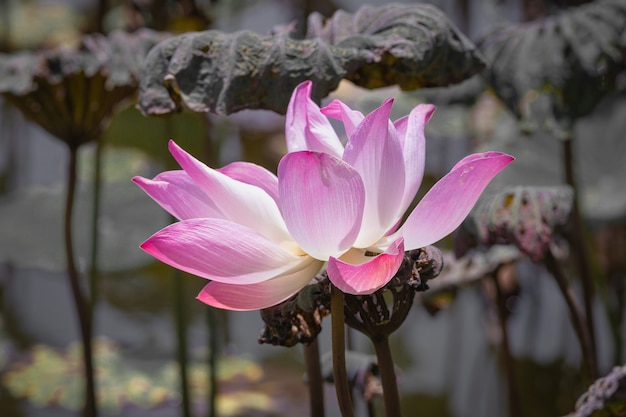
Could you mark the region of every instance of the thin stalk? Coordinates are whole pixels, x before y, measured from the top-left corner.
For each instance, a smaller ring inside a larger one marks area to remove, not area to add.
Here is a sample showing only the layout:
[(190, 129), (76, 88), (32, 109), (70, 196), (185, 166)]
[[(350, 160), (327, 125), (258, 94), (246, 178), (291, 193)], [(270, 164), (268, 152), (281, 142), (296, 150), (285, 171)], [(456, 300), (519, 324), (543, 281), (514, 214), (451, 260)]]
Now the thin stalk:
[(186, 327), (186, 319), (184, 297), (184, 281), (179, 270), (173, 269), (173, 275), (175, 322), (177, 342), (177, 359), (180, 370), (180, 382), (182, 413), (182, 417), (191, 417), (190, 397), (188, 371), (187, 364), (187, 353), (188, 349)]
[(219, 353), (217, 324), (216, 315), (217, 311), (213, 308), (209, 306), (208, 311), (209, 344), (209, 355), (208, 359), (209, 363), (209, 381), (208, 406), (207, 417), (217, 417), (217, 405), (218, 383), (217, 369), (218, 363), (218, 357)]
[(372, 340), (377, 358), (383, 392), (383, 396), (385, 412), (385, 417), (401, 417), (400, 399), (395, 371), (395, 367), (389, 343), (388, 336), (380, 336)]
[(2, 27), (4, 28), (3, 32), (0, 36), (0, 49), (4, 52), (9, 52), (11, 47), (12, 39), (12, 29), (11, 11), (12, 3), (8, 0), (0, 0), (0, 8), (2, 19)]
[(85, 407), (85, 417), (97, 417), (97, 407), (95, 391), (95, 383), (91, 337), (92, 333), (90, 315), (86, 299), (82, 291), (78, 272), (75, 263), (73, 243), (73, 230), (72, 223), (77, 177), (77, 147), (70, 147), (69, 152), (69, 158), (67, 176), (67, 188), (64, 225), (64, 232), (66, 259), (69, 282), (78, 319), (83, 351), (83, 358), (85, 373), (85, 394), (86, 398)]
[(104, 31), (104, 22), (107, 11), (107, 0), (98, 0), (97, 12), (95, 26), (95, 31), (99, 33), (103, 33)]
[(507, 380), (509, 413), (509, 417), (520, 417), (523, 415), (522, 410), (522, 403), (519, 394), (519, 390), (513, 357), (510, 349), (507, 323), (508, 319), (506, 305), (506, 301), (498, 277), (500, 268), (497, 268), (492, 277), (496, 292), (496, 304), (498, 319), (502, 337), (501, 344), (504, 367)]
[(92, 181), (93, 183), (93, 193), (91, 227), (91, 236), (92, 240), (91, 245), (90, 261), (89, 280), (90, 294), (89, 312), (91, 324), (94, 322), (94, 310), (97, 303), (99, 292), (98, 262), (99, 240), (99, 229), (98, 222), (100, 215), (102, 176), (102, 141), (100, 137), (96, 142), (96, 147), (94, 157), (94, 169)]
[(304, 355), (308, 380), (310, 409), (310, 413), (311, 417), (324, 417), (325, 413), (324, 401), (323, 380), (321, 370), (319, 348), (317, 338), (316, 338), (309, 344), (303, 344)]
[(354, 413), (346, 369), (345, 346), (344, 296), (340, 290), (331, 284), (331, 314), (332, 336), (333, 374), (335, 388), (338, 402), (342, 417), (354, 417)]
[(574, 199), (571, 214), (572, 236), (571, 243), (574, 250), (574, 257), (578, 264), (579, 273), (581, 278), (586, 321), (584, 322), (586, 326), (589, 337), (589, 353), (593, 358), (593, 365), (591, 377), (595, 380), (599, 376), (596, 365), (597, 351), (595, 339), (595, 331), (593, 307), (593, 297), (594, 291), (590, 268), (589, 258), (585, 246), (585, 236), (583, 223), (579, 205), (579, 190), (577, 186), (574, 169), (573, 138), (570, 136), (563, 141), (564, 145), (563, 149), (565, 176), (567, 184), (571, 186), (574, 191)]
[(583, 361), (587, 370), (588, 375), (591, 380), (597, 379), (598, 371), (595, 357), (592, 353), (591, 342), (591, 337), (585, 324), (585, 317), (573, 291), (552, 253), (549, 250), (544, 261), (549, 272), (553, 275), (566, 302), (569, 310), (572, 324), (580, 343), (582, 353)]

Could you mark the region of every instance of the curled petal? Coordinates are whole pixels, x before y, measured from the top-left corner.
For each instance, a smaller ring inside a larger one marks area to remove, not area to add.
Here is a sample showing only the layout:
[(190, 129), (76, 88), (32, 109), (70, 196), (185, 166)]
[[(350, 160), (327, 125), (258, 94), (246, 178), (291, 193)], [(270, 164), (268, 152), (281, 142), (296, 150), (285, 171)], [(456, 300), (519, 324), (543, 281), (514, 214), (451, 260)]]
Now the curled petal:
[(231, 178), (244, 183), (256, 186), (264, 190), (274, 201), (278, 202), (278, 179), (273, 173), (261, 166), (247, 162), (233, 162), (217, 170)]
[(278, 168), (279, 190), (282, 212), (289, 231), (295, 240), (306, 253), (320, 260), (326, 260), (331, 256), (340, 256), (352, 246), (359, 231), (363, 214), (364, 190), (362, 181), (358, 173), (342, 160), (328, 154), (305, 151), (287, 154), (281, 161)]
[(405, 137), (408, 124), (408, 115), (400, 118), (396, 120), (393, 124), (397, 131), (401, 139)]
[(197, 299), (204, 303), (214, 307), (230, 310), (243, 311), (257, 310), (270, 307), (279, 303), (290, 297), (308, 284), (321, 268), (323, 263), (308, 257), (300, 263), (301, 268), (290, 274), (270, 279), (259, 283), (246, 285), (226, 284), (213, 281), (207, 284), (198, 295)]
[(205, 194), (209, 196), (221, 213), (221, 217), (248, 227), (262, 234), (276, 243), (291, 240), (277, 205), (273, 198), (261, 188), (232, 178), (218, 171), (208, 167), (170, 141), (169, 146), (170, 152), (189, 176)]
[(358, 124), (364, 119), (364, 115), (359, 111), (353, 110), (344, 103), (339, 100), (334, 100), (325, 107), (321, 109), (322, 113), (327, 116), (343, 122), (345, 131), (348, 138), (352, 135)]
[(374, 257), (364, 256), (362, 252), (354, 249), (347, 253), (339, 259), (334, 258), (330, 258), (327, 268), (329, 278), (333, 284), (343, 292), (356, 295), (363, 294), (370, 294), (381, 288), (391, 280), (398, 270), (402, 262), (404, 255), (404, 248), (403, 239), (400, 238), (391, 243), (385, 252)]
[(343, 159), (357, 170), (363, 180), (365, 188), (365, 204), (362, 227), (355, 246), (360, 248), (367, 247), (379, 240), (398, 220), (402, 214), (400, 204), (404, 193), (405, 181), (404, 159), (400, 139), (395, 129), (389, 120), (389, 116), (393, 100), (388, 98), (383, 105), (366, 116), (354, 132), (346, 146)]
[(301, 258), (283, 249), (253, 230), (230, 221), (221, 219), (190, 219), (173, 224), (157, 232), (142, 244), (141, 248), (159, 260), (173, 267), (198, 276), (220, 282), (236, 284), (247, 284), (261, 282), (285, 273), (289, 273), (300, 264)]
[(453, 171), (458, 168), (470, 162), (477, 160), (504, 155), (503, 153), (495, 151), (487, 151), (489, 152), (471, 154), (461, 159), (450, 171)]
[(457, 164), (450, 172), (434, 185), (418, 204), (402, 226), (398, 233), (404, 237), (407, 250), (417, 249), (435, 243), (456, 229), (469, 213), (485, 188), (494, 176), (515, 159), (509, 155), (497, 152), (470, 155)]
[[(420, 104), (413, 109), (407, 118), (404, 135), (400, 135), (402, 146), (405, 165), (405, 186), (402, 201), (400, 205), (402, 214), (404, 213), (413, 200), (418, 190), (423, 178), (425, 162), (425, 142), (424, 129), (436, 109), (435, 105), (425, 104)], [(398, 120), (395, 125), (402, 125)]]
[(286, 139), (288, 151), (293, 152), (307, 150), (326, 153), (340, 158), (343, 152), (343, 147), (335, 131), (327, 118), (321, 112), (319, 106), (312, 101), (310, 97), (312, 85), (311, 81), (305, 81), (297, 86), (292, 95), (288, 107), (286, 115)]
[(172, 215), (180, 220), (184, 220), (194, 218), (223, 218), (222, 212), (217, 207), (214, 203), (191, 179), (185, 171), (179, 170), (175, 171), (167, 171), (158, 175), (152, 180), (137, 176), (131, 180), (141, 188), (155, 201)]

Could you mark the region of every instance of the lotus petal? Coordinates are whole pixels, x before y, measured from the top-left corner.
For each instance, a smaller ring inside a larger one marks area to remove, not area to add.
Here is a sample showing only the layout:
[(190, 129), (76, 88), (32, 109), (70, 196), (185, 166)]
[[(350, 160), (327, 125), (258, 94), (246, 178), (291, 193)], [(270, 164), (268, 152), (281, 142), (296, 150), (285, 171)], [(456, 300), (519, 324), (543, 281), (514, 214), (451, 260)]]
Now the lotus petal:
[(276, 305), (290, 297), (309, 283), (322, 267), (323, 262), (308, 257), (307, 260), (302, 262), (302, 268), (293, 273), (257, 283), (243, 286), (239, 285), (222, 283), (213, 281), (207, 284), (198, 295), (197, 299), (204, 303), (217, 308), (240, 311), (258, 310)]
[(400, 205), (404, 193), (405, 181), (404, 159), (400, 139), (394, 127), (389, 121), (389, 116), (393, 100), (388, 98), (383, 105), (366, 116), (353, 133), (346, 147), (343, 158), (348, 163), (361, 175), (365, 188), (365, 205), (361, 230), (355, 243), (356, 247), (365, 248), (375, 243), (396, 223), (402, 214)]
[(233, 162), (217, 170), (231, 178), (244, 183), (256, 186), (264, 190), (276, 202), (278, 202), (278, 179), (274, 174), (265, 168), (255, 164), (247, 162)]
[(293, 152), (307, 150), (326, 153), (340, 158), (343, 152), (343, 147), (335, 131), (330, 122), (320, 111), (319, 106), (312, 101), (310, 97), (312, 84), (309, 80), (300, 84), (296, 87), (289, 103), (286, 115), (286, 138), (288, 151)]
[(326, 260), (331, 256), (339, 257), (352, 246), (359, 231), (363, 214), (364, 190), (362, 181), (358, 173), (350, 166), (336, 157), (323, 153), (304, 151), (286, 154), (282, 159), (278, 167), (279, 191), (282, 212), (289, 231), (295, 240), (306, 253), (320, 260)]
[(418, 204), (397, 233), (404, 237), (407, 250), (417, 249), (435, 243), (456, 229), (469, 213), (480, 196), (493, 177), (515, 159), (509, 155), (497, 152), (488, 152), (486, 153), (470, 155), (457, 164), (450, 172), (434, 185)]
[(159, 174), (152, 180), (137, 176), (132, 179), (134, 183), (144, 190), (150, 197), (173, 216), (180, 220), (185, 220), (193, 218), (223, 218), (223, 214), (210, 198), (193, 182), (186, 172), (182, 170), (168, 171)]
[[(401, 211), (405, 212), (413, 200), (421, 184), (423, 178), (425, 163), (425, 143), (424, 128), (432, 116), (436, 108), (434, 105), (426, 104), (420, 104), (412, 110), (406, 120), (406, 126), (401, 126), (404, 130), (404, 135), (400, 135), (402, 142), (405, 171), (405, 185), (404, 192), (401, 204)], [(397, 121), (395, 125), (403, 125)]]
[(403, 239), (399, 238), (391, 244), (385, 252), (373, 257), (364, 255), (362, 250), (353, 249), (339, 259), (334, 258), (330, 258), (327, 269), (329, 278), (333, 284), (343, 292), (351, 294), (370, 294), (381, 288), (391, 280), (398, 270), (402, 262), (404, 255), (404, 246)]
[(161, 261), (180, 270), (205, 278), (220, 282), (236, 284), (248, 284), (261, 282), (285, 273), (289, 273), (300, 264), (301, 258), (280, 247), (252, 229), (227, 220), (219, 219), (191, 219), (172, 224), (154, 234), (141, 245), (142, 249)]
[(327, 116), (343, 122), (345, 131), (348, 138), (352, 135), (359, 123), (364, 119), (364, 115), (359, 111), (353, 110), (344, 103), (339, 100), (334, 100), (325, 107), (321, 109), (322, 113)]
[(177, 146), (174, 142), (170, 141), (169, 146), (170, 152), (195, 183), (209, 196), (222, 213), (222, 217), (250, 228), (259, 232), (276, 243), (280, 243), (291, 239), (287, 230), (276, 203), (269, 194), (259, 187), (236, 180), (216, 170), (210, 168)]

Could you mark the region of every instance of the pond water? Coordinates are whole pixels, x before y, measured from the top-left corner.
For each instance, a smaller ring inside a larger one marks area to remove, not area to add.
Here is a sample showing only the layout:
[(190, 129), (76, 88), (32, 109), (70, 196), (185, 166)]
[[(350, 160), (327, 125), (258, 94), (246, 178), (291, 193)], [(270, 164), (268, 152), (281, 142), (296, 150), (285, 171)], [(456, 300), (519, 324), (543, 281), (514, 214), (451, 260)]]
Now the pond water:
[[(281, 120), (257, 133), (241, 128), (242, 142), (229, 143), (237, 122), (212, 121), (210, 133), (223, 144), (217, 158), (203, 143), (206, 125), (201, 116), (181, 115), (169, 122), (155, 121), (140, 125), (135, 110), (126, 110), (109, 132), (104, 157), (101, 217), (99, 221), (99, 267), (100, 293), (94, 314), (99, 384), (104, 387), (102, 414), (134, 417), (180, 415), (180, 395), (177, 384), (174, 280), (183, 280), (186, 321), (191, 366), (194, 415), (206, 415), (208, 327), (208, 308), (194, 299), (204, 280), (174, 273), (145, 254), (137, 247), (146, 237), (170, 222), (166, 214), (129, 181), (133, 175), (151, 176), (173, 163), (164, 154), (167, 137), (173, 137), (193, 153), (224, 161), (242, 155), (250, 160), (250, 149), (260, 149), (266, 153), (253, 156), (259, 161), (270, 160), (281, 151), (274, 148)], [(0, 167), (5, 186), (0, 199), (0, 411), (1, 417), (79, 416), (81, 385), (76, 383), (78, 327), (64, 268), (62, 236), (62, 215), (66, 153), (64, 145), (10, 110), (3, 114)], [(404, 325), (392, 338), (403, 400), (407, 416), (501, 417), (507, 414), (507, 385), (501, 355), (497, 318), (486, 284), (479, 282), (455, 289), (450, 305), (433, 315), (418, 300)], [(582, 390), (579, 347), (557, 286), (541, 267), (520, 261), (514, 272), (508, 328), (525, 416), (553, 417), (569, 413)], [(259, 313), (217, 313), (219, 346), (221, 351), (219, 416), (308, 416), (306, 384), (300, 346), (289, 349), (257, 344), (262, 325)], [(81, 176), (75, 220), (76, 246), (82, 276), (88, 276), (91, 235), (93, 146), (88, 146), (81, 152)], [(614, 355), (602, 309), (597, 307), (600, 366), (603, 372), (609, 371)], [(359, 352), (374, 352), (366, 339), (352, 331), (352, 347)], [(339, 416), (331, 385), (326, 390), (328, 417)], [(321, 352), (330, 350), (328, 318), (320, 340)], [(365, 405), (357, 400), (357, 415), (366, 416)]]

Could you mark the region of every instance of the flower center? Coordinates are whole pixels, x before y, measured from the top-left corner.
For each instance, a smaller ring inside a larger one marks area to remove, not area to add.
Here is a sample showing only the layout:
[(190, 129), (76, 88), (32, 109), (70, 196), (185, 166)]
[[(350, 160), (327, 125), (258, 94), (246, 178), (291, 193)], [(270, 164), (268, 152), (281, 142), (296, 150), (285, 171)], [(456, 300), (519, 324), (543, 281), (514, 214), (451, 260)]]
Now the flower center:
[(293, 255), (298, 256), (304, 256), (308, 254), (302, 250), (298, 244), (294, 241), (284, 241), (279, 244), (281, 248)]

